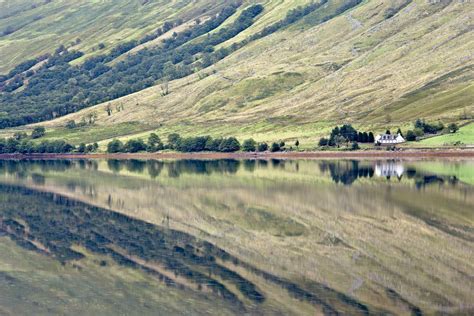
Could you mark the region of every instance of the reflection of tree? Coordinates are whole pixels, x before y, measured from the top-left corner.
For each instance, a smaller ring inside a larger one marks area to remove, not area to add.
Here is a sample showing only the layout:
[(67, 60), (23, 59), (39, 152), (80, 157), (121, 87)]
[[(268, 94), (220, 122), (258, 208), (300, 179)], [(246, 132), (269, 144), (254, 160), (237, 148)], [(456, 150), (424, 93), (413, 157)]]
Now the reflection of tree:
[(228, 174), (235, 174), (240, 167), (241, 162), (237, 160), (229, 159), (223, 159), (221, 160), (180, 160), (166, 163), (168, 171), (168, 175), (171, 177), (178, 177), (182, 174), (199, 174), (208, 175), (213, 173)]
[(163, 168), (164, 163), (160, 161), (153, 160), (149, 160), (148, 162), (147, 160), (147, 166), (148, 172), (151, 178), (153, 178), (153, 179), (159, 176)]
[(134, 159), (130, 159), (132, 160), (127, 160), (123, 161), (127, 170), (128, 171), (134, 173), (143, 173), (144, 170), (146, 166), (146, 161)]
[(321, 172), (325, 173), (329, 172), (332, 179), (335, 183), (341, 183), (345, 185), (350, 185), (359, 178), (371, 178), (374, 174), (374, 170), (372, 166), (363, 166), (359, 161), (353, 160), (348, 161), (344, 160), (345, 161), (323, 161), (319, 162), (319, 167)]
[(122, 169), (122, 164), (120, 160), (114, 159), (110, 159), (108, 160), (107, 161), (107, 165), (110, 171), (111, 171), (114, 173), (119, 173)]
[(244, 166), (245, 170), (250, 171), (248, 172), (253, 172), (255, 170), (256, 166), (256, 161), (254, 160), (245, 160), (244, 162)]
[(261, 160), (258, 160), (258, 167), (261, 168), (267, 168), (268, 166), (268, 161), (263, 159), (259, 159)]

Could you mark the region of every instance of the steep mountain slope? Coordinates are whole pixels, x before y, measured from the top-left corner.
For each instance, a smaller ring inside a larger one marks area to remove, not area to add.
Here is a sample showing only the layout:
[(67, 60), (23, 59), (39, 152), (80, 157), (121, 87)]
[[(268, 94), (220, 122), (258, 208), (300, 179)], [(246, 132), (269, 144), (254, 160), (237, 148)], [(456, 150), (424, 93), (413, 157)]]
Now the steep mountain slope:
[[(474, 69), (473, 3), (453, 1), (433, 3), (422, 0), (389, 2), (378, 0), (366, 1), (347, 9), (347, 1), (329, 1), (307, 15), (269, 35), (248, 41), (263, 28), (283, 19), (287, 11), (310, 1), (261, 1), (265, 11), (256, 17), (253, 24), (235, 36), (216, 45), (214, 49), (229, 48), (235, 43), (240, 47), (223, 59), (195, 73), (170, 82), (167, 94), (163, 95), (163, 86), (159, 84), (130, 95), (83, 110), (42, 124), (51, 128), (51, 138), (67, 135), (73, 141), (102, 141), (118, 136), (146, 135), (148, 131), (155, 130), (164, 135), (174, 131), (186, 134), (236, 135), (243, 138), (251, 135), (258, 140), (291, 139), (298, 138), (313, 142), (315, 136), (324, 134), (334, 123), (345, 122), (376, 129), (388, 126), (406, 126), (419, 116), (432, 120), (462, 121), (470, 118), (474, 107)], [(96, 116), (95, 124), (71, 131), (64, 129), (65, 122), (72, 119), (78, 121), (91, 115)], [(249, 4), (245, 3), (220, 27), (210, 33), (217, 32), (237, 18)], [(115, 109), (109, 115), (107, 108)]]
[(1, 54), (0, 73), (5, 73), (21, 62), (46, 53), (51, 53), (61, 45), (72, 47), (85, 53), (89, 56), (99, 53), (97, 44), (104, 43), (105, 47), (104, 51), (109, 51), (112, 47), (125, 41), (136, 39), (152, 32), (163, 25), (167, 21), (186, 20), (214, 12), (226, 2), (206, 0), (135, 0), (131, 1), (121, 0), (92, 1), (88, 0), (69, 1), (65, 0), (0, 0), (0, 50)]

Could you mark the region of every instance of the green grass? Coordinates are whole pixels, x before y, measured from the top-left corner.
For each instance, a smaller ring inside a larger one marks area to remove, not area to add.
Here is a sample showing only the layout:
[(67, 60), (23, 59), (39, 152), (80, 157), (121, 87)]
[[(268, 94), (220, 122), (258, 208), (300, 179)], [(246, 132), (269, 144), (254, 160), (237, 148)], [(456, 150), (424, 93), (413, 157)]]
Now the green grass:
[(474, 123), (470, 124), (460, 128), (458, 132), (454, 133), (446, 134), (425, 139), (417, 143), (422, 146), (442, 146), (449, 145), (451, 146), (456, 144), (467, 145), (474, 145)]

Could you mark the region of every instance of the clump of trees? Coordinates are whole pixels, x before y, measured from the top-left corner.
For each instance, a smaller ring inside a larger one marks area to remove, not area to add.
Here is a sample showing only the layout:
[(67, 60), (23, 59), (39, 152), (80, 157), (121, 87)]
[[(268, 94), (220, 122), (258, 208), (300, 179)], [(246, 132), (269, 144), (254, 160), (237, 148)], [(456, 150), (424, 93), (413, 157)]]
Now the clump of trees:
[[(241, 150), (247, 152), (266, 151), (270, 148), (266, 142), (258, 143), (253, 139), (247, 139), (241, 144), (235, 137), (221, 138), (213, 138), (209, 136), (183, 137), (176, 133), (169, 134), (167, 138), (167, 144), (163, 143), (157, 134), (151, 133), (147, 142), (140, 139), (131, 139), (124, 143), (116, 138), (107, 144), (107, 153), (133, 153), (146, 151), (151, 152), (156, 152), (161, 150), (168, 149), (184, 152), (235, 152)], [(284, 147), (284, 141), (278, 144), (278, 150)]]
[(44, 127), (40, 126), (33, 128), (33, 130), (31, 136), (31, 138), (35, 139), (40, 138), (44, 136), (46, 131)]
[(414, 127), (412, 130), (408, 130), (406, 134), (406, 141), (415, 141), (420, 138), (426, 135), (434, 135), (440, 133), (455, 133), (460, 129), (456, 123), (450, 123), (447, 127), (440, 121), (433, 123), (429, 123), (422, 119), (417, 119), (414, 123)]
[(255, 152), (257, 148), (257, 144), (255, 140), (253, 139), (248, 139), (244, 141), (242, 145), (242, 150), (246, 152)]
[(324, 137), (319, 140), (318, 146), (323, 147), (329, 146), (338, 148), (344, 146), (353, 150), (359, 149), (358, 143), (372, 143), (375, 141), (373, 132), (367, 132), (357, 131), (351, 124), (345, 124), (341, 126), (342, 127), (337, 126), (333, 128), (329, 137), (330, 138), (324, 138)]
[(99, 147), (98, 144), (99, 143), (94, 142), (96, 143), (90, 144), (81, 143), (77, 148), (76, 151), (79, 153), (92, 153), (97, 151)]
[(75, 149), (75, 145), (70, 144), (63, 140), (56, 140), (48, 141), (46, 140), (39, 143), (36, 143), (28, 139), (23, 139), (19, 140), (13, 137), (12, 138), (0, 139), (0, 154), (13, 154), (17, 153), (22, 154), (45, 153), (72, 153)]

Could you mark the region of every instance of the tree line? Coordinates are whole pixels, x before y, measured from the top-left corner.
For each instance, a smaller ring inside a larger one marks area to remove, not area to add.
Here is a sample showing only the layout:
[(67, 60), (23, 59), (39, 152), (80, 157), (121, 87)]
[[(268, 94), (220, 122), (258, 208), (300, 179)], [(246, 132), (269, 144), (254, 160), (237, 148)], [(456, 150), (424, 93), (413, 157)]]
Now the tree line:
[(440, 120), (436, 123), (429, 123), (422, 119), (417, 119), (414, 123), (414, 129), (407, 131), (406, 136), (406, 141), (415, 141), (427, 134), (432, 135), (440, 133), (455, 133), (460, 129), (456, 123), (451, 123), (446, 127)]
[(358, 143), (373, 143), (375, 139), (373, 132), (366, 132), (358, 131), (350, 124), (345, 124), (341, 126), (342, 127), (337, 126), (333, 128), (328, 139), (323, 137), (319, 141), (318, 146), (323, 147), (327, 146), (332, 147), (339, 147), (343, 145), (350, 146), (354, 150), (359, 148)]
[(78, 147), (63, 140), (44, 140), (40, 142), (37, 140), (45, 135), (46, 131), (43, 126), (36, 126), (29, 135), (25, 132), (15, 132), (11, 138), (0, 138), (0, 154), (25, 154), (58, 153), (70, 153), (74, 152), (81, 153), (88, 153), (97, 151), (99, 147), (97, 143), (89, 144), (81, 143)]
[[(248, 152), (263, 152), (267, 151), (276, 152), (286, 150), (293, 150), (293, 147), (287, 148), (284, 141), (275, 142), (270, 145), (265, 142), (257, 142), (252, 138), (244, 140), (241, 144), (235, 137), (219, 138), (214, 138), (208, 135), (204, 136), (188, 137), (182, 137), (176, 133), (168, 135), (166, 144), (162, 142), (161, 138), (155, 133), (151, 133), (146, 141), (138, 138), (130, 139), (125, 142), (115, 139), (108, 143), (107, 148), (107, 153), (134, 153), (147, 151), (148, 152), (157, 152), (163, 150), (173, 150), (181, 152), (235, 152), (239, 151)], [(300, 145), (297, 139), (294, 146), (298, 147)]]

